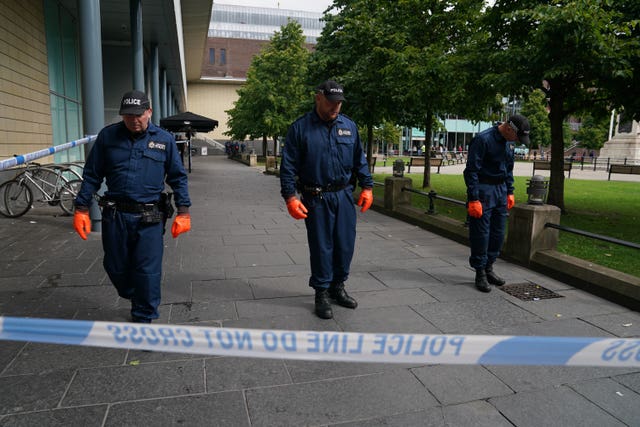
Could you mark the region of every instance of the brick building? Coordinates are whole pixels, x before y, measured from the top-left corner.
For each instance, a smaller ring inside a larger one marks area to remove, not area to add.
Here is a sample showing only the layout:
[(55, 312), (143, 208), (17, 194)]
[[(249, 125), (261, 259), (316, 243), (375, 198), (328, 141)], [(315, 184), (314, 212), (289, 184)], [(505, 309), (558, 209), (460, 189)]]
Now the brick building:
[(208, 36), (202, 58), (201, 80), (188, 83), (189, 103), (189, 111), (219, 120), (219, 127), (205, 136), (221, 141), (229, 139), (223, 134), (228, 128), (226, 124), (228, 117), (225, 111), (231, 109), (238, 98), (236, 91), (246, 82), (246, 74), (253, 58), (268, 43), (275, 32), (280, 30), (281, 26), (286, 25), (289, 19), (296, 20), (301, 26), (309, 49), (312, 49), (321, 33), (323, 24), (321, 13), (268, 8), (248, 7), (213, 3)]

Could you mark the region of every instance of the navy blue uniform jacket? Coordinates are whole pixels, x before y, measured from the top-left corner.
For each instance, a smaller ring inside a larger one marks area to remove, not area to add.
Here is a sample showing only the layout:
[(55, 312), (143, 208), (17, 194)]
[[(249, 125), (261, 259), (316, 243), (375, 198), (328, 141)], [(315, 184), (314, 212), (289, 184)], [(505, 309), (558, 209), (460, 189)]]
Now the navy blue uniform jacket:
[(148, 203), (157, 201), (164, 190), (165, 179), (174, 192), (176, 206), (191, 206), (188, 191), (188, 181), (173, 135), (150, 122), (146, 131), (133, 137), (122, 121), (103, 128), (99, 133), (85, 165), (83, 176), (84, 181), (76, 200), (76, 206), (89, 206), (94, 193), (98, 191), (104, 177), (108, 189), (104, 196), (114, 199)]

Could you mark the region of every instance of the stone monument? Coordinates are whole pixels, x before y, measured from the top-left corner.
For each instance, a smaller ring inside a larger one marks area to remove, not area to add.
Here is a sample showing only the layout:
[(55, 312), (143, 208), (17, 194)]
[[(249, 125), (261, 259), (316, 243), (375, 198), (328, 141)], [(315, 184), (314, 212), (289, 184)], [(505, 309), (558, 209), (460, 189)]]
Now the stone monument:
[(599, 158), (603, 159), (610, 158), (612, 163), (625, 163), (626, 158), (626, 164), (640, 164), (640, 124), (636, 121), (625, 120), (622, 114), (619, 114), (617, 130), (614, 136), (606, 142), (600, 151)]

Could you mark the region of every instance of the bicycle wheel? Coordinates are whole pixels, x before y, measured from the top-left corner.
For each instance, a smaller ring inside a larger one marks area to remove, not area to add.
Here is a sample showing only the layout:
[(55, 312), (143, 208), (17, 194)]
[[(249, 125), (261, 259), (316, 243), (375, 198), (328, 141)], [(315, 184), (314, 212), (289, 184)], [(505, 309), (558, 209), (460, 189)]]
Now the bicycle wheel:
[(11, 180), (0, 185), (0, 214), (12, 218), (18, 217), (25, 214), (32, 207), (33, 195), (29, 187), (20, 181)]
[(60, 190), (59, 196), (60, 206), (64, 212), (70, 215), (74, 213), (75, 207), (75, 199), (79, 191), (82, 184), (82, 180), (76, 179), (67, 182), (63, 184)]

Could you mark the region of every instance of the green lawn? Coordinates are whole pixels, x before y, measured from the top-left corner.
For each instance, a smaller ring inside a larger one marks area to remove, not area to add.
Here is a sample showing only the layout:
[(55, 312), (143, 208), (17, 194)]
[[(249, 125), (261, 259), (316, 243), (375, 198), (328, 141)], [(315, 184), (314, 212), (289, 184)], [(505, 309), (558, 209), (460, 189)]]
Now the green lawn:
[[(565, 180), (565, 207), (568, 213), (562, 216), (561, 225), (640, 244), (640, 183), (630, 182), (576, 180)], [(633, 275), (640, 276), (640, 250), (621, 246), (560, 231), (558, 251)], [(431, 188), (422, 189), (422, 173), (404, 175), (413, 179), (413, 188), (427, 192), (434, 189), (439, 195), (460, 200), (466, 200), (466, 189), (462, 175), (431, 174)], [(440, 200), (436, 200), (436, 214), (444, 215), (463, 221), (467, 218), (465, 208)], [(526, 188), (528, 177), (515, 177), (515, 189), (516, 204), (527, 201)], [(428, 209), (428, 198), (412, 193), (412, 205)], [(374, 174), (374, 181), (382, 183), (388, 174)], [(374, 191), (377, 197), (383, 197), (383, 187), (375, 187)]]

